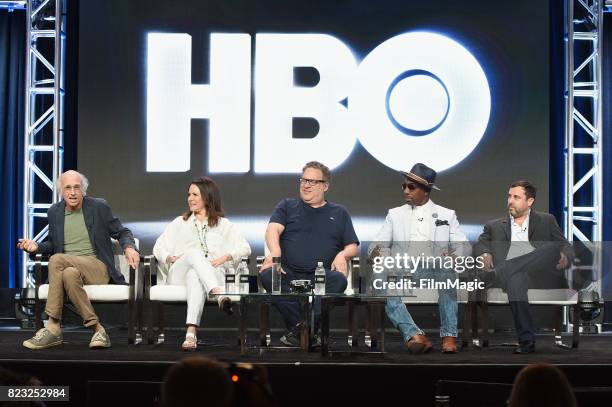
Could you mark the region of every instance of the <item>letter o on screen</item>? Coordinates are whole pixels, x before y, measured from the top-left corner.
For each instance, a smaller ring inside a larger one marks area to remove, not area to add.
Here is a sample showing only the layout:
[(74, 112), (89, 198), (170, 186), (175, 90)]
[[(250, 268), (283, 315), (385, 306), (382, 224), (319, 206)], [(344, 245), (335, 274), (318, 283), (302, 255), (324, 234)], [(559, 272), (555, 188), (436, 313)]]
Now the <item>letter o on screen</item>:
[[(444, 35), (436, 33), (419, 31), (401, 34), (384, 42), (369, 53), (359, 65), (356, 82), (349, 99), (349, 107), (355, 123), (360, 123), (355, 130), (363, 147), (385, 165), (396, 170), (407, 169), (406, 153), (425, 162), (440, 172), (459, 163), (475, 149), (487, 128), (491, 107), (490, 89), (485, 73), (476, 59), (464, 46)], [(434, 104), (424, 110), (418, 102)], [(431, 112), (432, 117), (422, 116), (423, 111)], [(405, 128), (416, 130), (412, 135)]]

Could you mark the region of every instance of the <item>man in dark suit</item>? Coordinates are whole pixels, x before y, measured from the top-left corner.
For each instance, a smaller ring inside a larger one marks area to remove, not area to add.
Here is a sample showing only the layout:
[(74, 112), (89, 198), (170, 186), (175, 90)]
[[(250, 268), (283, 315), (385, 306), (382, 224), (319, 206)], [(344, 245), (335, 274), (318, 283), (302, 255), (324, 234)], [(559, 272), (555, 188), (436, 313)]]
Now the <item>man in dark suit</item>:
[(17, 247), (30, 253), (51, 254), (48, 265), (49, 275), (49, 290), (45, 311), (49, 317), (47, 327), (38, 331), (34, 337), (23, 342), (23, 346), (32, 349), (42, 349), (60, 345), (63, 341), (60, 323), (65, 293), (83, 318), (84, 326), (94, 328), (94, 334), (88, 346), (93, 349), (110, 347), (110, 340), (99, 320), (83, 287), (87, 284), (125, 284), (125, 280), (120, 272), (114, 266), (111, 237), (117, 239), (123, 249), (130, 267), (137, 268), (140, 258), (131, 231), (123, 226), (113, 214), (105, 200), (86, 196), (88, 184), (87, 178), (75, 171), (67, 171), (59, 177), (58, 184), (63, 200), (52, 205), (47, 212), (49, 227), (48, 238), (39, 245), (35, 241), (21, 238)]
[(483, 258), (484, 268), (481, 276), (488, 286), (495, 284), (501, 286), (507, 292), (519, 341), (515, 353), (531, 353), (535, 351), (535, 338), (533, 325), (529, 309), (527, 293), (530, 283), (549, 288), (557, 287), (561, 284), (566, 285), (562, 270), (568, 267), (573, 257), (573, 249), (562, 233), (558, 224), (552, 215), (531, 210), (536, 198), (536, 187), (529, 182), (522, 180), (510, 185), (507, 201), (509, 216), (487, 222), (474, 249), (474, 256)]

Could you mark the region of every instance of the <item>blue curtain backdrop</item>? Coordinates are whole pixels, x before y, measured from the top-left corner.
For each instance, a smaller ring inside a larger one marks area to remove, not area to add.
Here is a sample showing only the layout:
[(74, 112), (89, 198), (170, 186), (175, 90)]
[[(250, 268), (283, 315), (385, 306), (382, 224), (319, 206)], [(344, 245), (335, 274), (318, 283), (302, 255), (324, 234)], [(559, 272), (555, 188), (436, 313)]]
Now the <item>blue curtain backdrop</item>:
[(0, 200), (0, 287), (7, 287), (12, 288), (21, 286), (20, 272), (20, 256), (15, 247), (17, 237), (21, 235), (21, 225), (19, 221), (21, 217), (22, 178), (23, 156), (24, 122), (24, 108), (25, 52), (25, 11), (19, 11), (9, 12), (5, 10), (0, 10), (0, 169), (0, 189), (2, 196)]
[(550, 5), (550, 150), (549, 155), (550, 159), (549, 166), (549, 210), (556, 218), (559, 224), (563, 227), (564, 185), (564, 133), (565, 111), (564, 92), (565, 76), (564, 67), (565, 63), (564, 50), (565, 45), (564, 40), (564, 17), (565, 0), (551, 0)]

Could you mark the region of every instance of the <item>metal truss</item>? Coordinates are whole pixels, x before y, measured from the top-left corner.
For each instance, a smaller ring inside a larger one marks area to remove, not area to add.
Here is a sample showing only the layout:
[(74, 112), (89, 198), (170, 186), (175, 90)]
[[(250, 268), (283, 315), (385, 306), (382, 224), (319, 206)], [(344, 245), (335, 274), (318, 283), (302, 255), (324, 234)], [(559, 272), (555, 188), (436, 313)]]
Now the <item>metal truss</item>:
[[(24, 238), (42, 241), (48, 235), (47, 209), (60, 198), (55, 182), (63, 170), (63, 107), (64, 85), (65, 39), (65, 0), (28, 0), (26, 12), (27, 35), (25, 89), (26, 94), (24, 164), (23, 229)], [(22, 262), (22, 285), (24, 287), (34, 287), (33, 263), (24, 252)]]
[[(571, 287), (576, 285), (575, 278), (586, 278), (586, 282), (580, 284), (579, 301), (583, 301), (582, 295), (597, 302), (584, 303), (583, 306), (598, 307), (603, 300), (602, 295), (603, 208), (603, 156), (602, 143), (603, 139), (602, 108), (603, 20), (604, 0), (566, 0), (566, 71), (565, 96), (566, 100), (565, 125), (565, 186), (564, 231), (569, 241), (575, 241), (575, 247), (581, 246), (587, 249), (589, 259), (573, 267), (568, 279)], [(582, 328), (591, 332), (599, 332), (600, 324), (591, 324), (587, 322)], [(566, 315), (566, 326), (569, 331), (572, 326)], [(592, 297), (596, 293), (598, 297)]]

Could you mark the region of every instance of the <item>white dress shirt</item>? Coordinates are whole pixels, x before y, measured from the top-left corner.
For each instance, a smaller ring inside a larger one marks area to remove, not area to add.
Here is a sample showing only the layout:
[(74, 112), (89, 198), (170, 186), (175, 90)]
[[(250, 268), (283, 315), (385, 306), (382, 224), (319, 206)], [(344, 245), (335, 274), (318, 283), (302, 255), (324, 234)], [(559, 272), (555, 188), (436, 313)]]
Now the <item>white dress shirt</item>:
[(418, 206), (409, 206), (408, 228), (409, 232), (409, 242), (421, 242), (430, 240), (430, 231), (433, 205), (431, 200), (428, 200), (425, 204)]
[(510, 214), (511, 232), (511, 244), (506, 259), (509, 260), (530, 253), (536, 249), (529, 243), (529, 238), (528, 234), (529, 230), (529, 222), (530, 210), (521, 226), (515, 220)]

